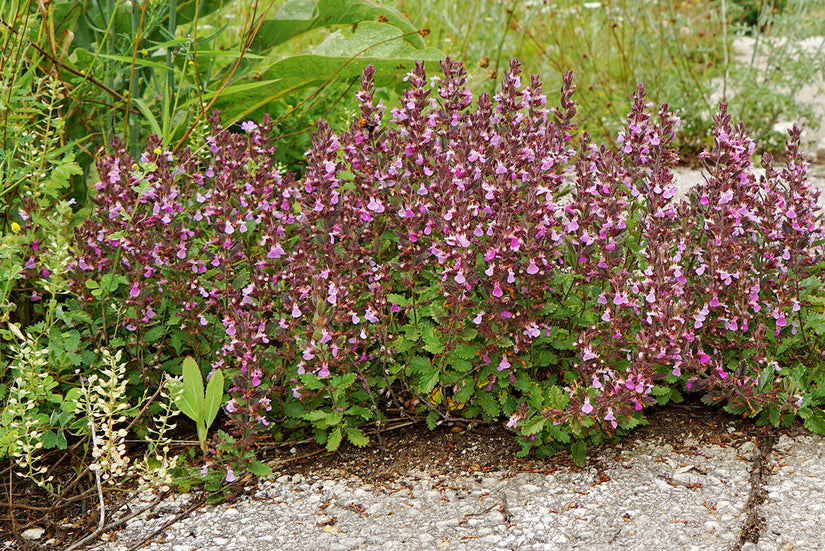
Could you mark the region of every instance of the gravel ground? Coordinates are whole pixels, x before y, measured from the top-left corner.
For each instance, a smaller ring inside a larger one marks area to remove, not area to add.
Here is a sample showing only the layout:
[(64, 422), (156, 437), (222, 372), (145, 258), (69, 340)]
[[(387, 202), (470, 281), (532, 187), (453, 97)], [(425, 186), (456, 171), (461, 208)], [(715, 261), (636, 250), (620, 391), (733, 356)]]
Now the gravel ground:
[[(823, 438), (802, 437), (782, 439), (772, 462), (767, 504), (754, 518), (764, 515), (768, 523), (757, 544), (740, 541), (752, 522), (748, 510), (752, 492), (751, 472), (758, 445), (751, 439), (734, 446), (699, 444), (675, 448), (668, 443), (644, 442), (597, 458), (597, 465), (581, 470), (564, 466), (546, 473), (500, 471), (448, 474), (416, 470), (376, 484), (357, 477), (342, 478), (323, 470), (305, 475), (277, 474), (259, 483), (249, 495), (231, 504), (200, 508), (139, 548), (162, 551), (229, 550), (371, 550), (462, 549), (467, 551), (502, 549), (624, 549), (628, 550), (677, 549), (822, 550), (823, 494), (825, 474)], [(184, 509), (190, 497), (180, 496), (165, 503), (157, 512), (130, 521), (114, 542), (96, 548), (102, 551), (125, 551)], [(793, 468), (781, 460), (790, 457)]]
[[(196, 495), (176, 495), (127, 522), (122, 530), (104, 535), (110, 541), (96, 544), (95, 551), (125, 551), (132, 548), (160, 551), (380, 550), (456, 549), (467, 550), (635, 550), (666, 549), (691, 550), (820, 550), (825, 541), (819, 528), (825, 521), (825, 439), (796, 428), (770, 431), (706, 407), (668, 407), (650, 413), (650, 423), (621, 441), (596, 448), (589, 454), (587, 468), (576, 468), (565, 453), (544, 460), (515, 458), (512, 438), (497, 427), (466, 430), (445, 428), (432, 433), (417, 425), (387, 436), (386, 448), (346, 449), (335, 455), (317, 455), (296, 464), (287, 464), (265, 480), (247, 482), (232, 501), (216, 506), (199, 506), (186, 514)], [(154, 498), (157, 491), (144, 494), (131, 507), (139, 510)], [(161, 533), (151, 534), (169, 521), (175, 521)]]

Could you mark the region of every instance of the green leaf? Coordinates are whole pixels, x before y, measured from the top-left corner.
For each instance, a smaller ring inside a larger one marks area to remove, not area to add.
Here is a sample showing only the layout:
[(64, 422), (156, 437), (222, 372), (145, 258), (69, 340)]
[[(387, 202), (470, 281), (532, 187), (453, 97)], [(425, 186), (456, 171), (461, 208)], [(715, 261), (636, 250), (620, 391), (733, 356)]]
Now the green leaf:
[(302, 418), (309, 421), (313, 423), (323, 420), (325, 420), (327, 416), (327, 412), (320, 410), (315, 410), (304, 413), (302, 416)]
[(268, 476), (272, 474), (272, 470), (270, 466), (266, 464), (259, 461), (252, 461), (247, 467), (248, 471), (255, 475), (255, 476), (262, 477)]
[(476, 400), (479, 405), (481, 405), (483, 411), (486, 416), (490, 418), (497, 418), (500, 412), (500, 407), (495, 395), (482, 389), (482, 391), (476, 393)]
[(142, 335), (142, 342), (146, 344), (151, 344), (156, 342), (163, 337), (166, 332), (167, 328), (162, 325), (156, 325), (150, 329)]
[(220, 409), (223, 400), (224, 380), (222, 371), (219, 367), (212, 375), (207, 385), (205, 396), (204, 409), (204, 421), (207, 428), (211, 425)]
[(464, 383), (461, 388), (454, 392), (453, 399), (456, 403), (462, 404), (468, 402), (474, 393), (475, 387), (474, 383), (472, 381)]
[(300, 374), (299, 378), (302, 384), (306, 389), (311, 390), (316, 390), (320, 389), (324, 386), (324, 382), (316, 375), (312, 373), (305, 373), (301, 375)]
[(337, 450), (340, 445), (342, 438), (342, 432), (340, 426), (336, 426), (333, 430), (329, 435), (327, 441), (326, 447), (327, 451), (331, 452)]
[(419, 390), (424, 393), (430, 393), (438, 382), (440, 373), (439, 374), (439, 370), (434, 368), (430, 374), (426, 374), (422, 376), (421, 383), (419, 387)]
[(422, 337), (424, 344), (424, 349), (432, 354), (438, 354), (444, 351), (445, 345), (439, 337), (434, 326), (428, 323), (422, 326)]
[(387, 302), (396, 304), (399, 306), (409, 306), (412, 304), (412, 300), (408, 298), (398, 294), (392, 294), (392, 293), (387, 296)]
[(350, 442), (357, 447), (361, 448), (367, 446), (369, 443), (369, 438), (364, 434), (362, 430), (353, 427), (349, 427), (346, 429), (347, 433), (347, 438)]
[(529, 436), (537, 434), (541, 431), (545, 424), (547, 420), (546, 418), (540, 415), (537, 415), (521, 427), (520, 433), (524, 436)]
[[(406, 33), (414, 33), (417, 29), (398, 11), (393, 8), (362, 0), (320, 0), (316, 3), (309, 0), (291, 0), (282, 5), (273, 18), (264, 20), (254, 42), (254, 47), (264, 51), (314, 29), (336, 26), (346, 26), (359, 25), (370, 21), (385, 20), (387, 24), (396, 27)], [(405, 40), (418, 49), (426, 48), (423, 38), (417, 34), (410, 34)]]
[[(347, 82), (359, 79), (365, 67), (371, 64), (375, 69), (376, 86), (396, 86), (413, 67), (416, 60), (424, 60), (434, 71), (444, 55), (435, 49), (418, 50), (410, 47), (400, 38), (403, 33), (393, 26), (370, 21), (359, 23), (354, 33), (349, 28), (332, 33), (320, 44), (308, 52), (279, 59), (274, 53), (271, 61), (261, 62), (268, 67), (259, 77), (263, 80), (278, 80), (278, 86), (274, 89), (260, 88), (249, 90), (242, 102), (236, 97), (216, 100), (215, 107), (221, 110), (227, 125), (234, 122), (251, 116), (257, 111), (272, 102), (308, 88), (316, 88), (325, 84), (333, 73), (337, 81)], [(267, 34), (263, 30), (257, 34), (262, 35)]]
[(572, 459), (575, 464), (581, 468), (586, 467), (586, 445), (583, 439), (577, 439), (571, 447), (571, 451)]
[(436, 410), (431, 410), (426, 417), (426, 422), (428, 429), (432, 431), (436, 428), (438, 420), (441, 418)]
[(459, 343), (454, 349), (451, 353), (451, 355), (465, 360), (471, 360), (475, 359), (477, 355), (479, 350), (479, 346), (463, 343)]
[(804, 420), (804, 427), (817, 434), (825, 434), (825, 415), (821, 409), (814, 407), (812, 408), (804, 408), (808, 411), (800, 410), (800, 415)]
[(203, 420), (204, 394), (202, 375), (199, 366), (192, 357), (188, 356), (183, 361), (182, 365), (183, 377), (183, 383), (180, 391), (175, 398), (175, 403), (180, 410), (188, 417), (197, 423)]

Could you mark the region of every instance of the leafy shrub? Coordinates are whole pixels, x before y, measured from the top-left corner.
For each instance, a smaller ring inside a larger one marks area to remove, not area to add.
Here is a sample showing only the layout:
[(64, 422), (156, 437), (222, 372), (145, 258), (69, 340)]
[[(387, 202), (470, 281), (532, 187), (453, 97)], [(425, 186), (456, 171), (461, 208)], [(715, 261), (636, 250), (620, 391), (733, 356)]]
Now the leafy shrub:
[(785, 169), (779, 170), (765, 157), (766, 174), (757, 181), (750, 161), (755, 146), (741, 126), (731, 126), (724, 104), (715, 120), (714, 146), (704, 154), (708, 180), (678, 202), (671, 168), (678, 161), (673, 143), (680, 120), (665, 106), (652, 116), (639, 87), (617, 150), (591, 144), (586, 133), (576, 143), (572, 75), (565, 75), (558, 108), (550, 109), (537, 77), (523, 87), (518, 62), (512, 62), (498, 94), (472, 99), (461, 64), (443, 61), (443, 75), (428, 80), (422, 62), (407, 76), (409, 87), (387, 121), (384, 104), (375, 101), (372, 67), (366, 68), (358, 94), (362, 113), (340, 136), (320, 121), (301, 181), (280, 173), (272, 160), (271, 121), (245, 122), (239, 135), (223, 129), (215, 115), (203, 146), (174, 155), (153, 138), (137, 162), (116, 142), (113, 156), (100, 158), (95, 210), (77, 233), (80, 249), (74, 288), (93, 309), (102, 296), (122, 305), (116, 331), (142, 335), (145, 342), (187, 351), (229, 375), (227, 411), (239, 446), (247, 450), (261, 430), (313, 430), (316, 440), (334, 450), (345, 438), (357, 446), (367, 444), (362, 422), (380, 418), (386, 402), (414, 403), (433, 428), (443, 416), (506, 418), (528, 450), (550, 451), (560, 444), (572, 444), (575, 458), (581, 462), (585, 445), (642, 424), (644, 407), (681, 400), (683, 392), (701, 392), (706, 400), (777, 425), (801, 414), (813, 429), (822, 430), (821, 395), (806, 377), (821, 370), (821, 358), (801, 368), (793, 353), (810, 347), (805, 323), (816, 325), (812, 276), (822, 243), (815, 192), (805, 178), (806, 165), (798, 152), (799, 131), (791, 132)]

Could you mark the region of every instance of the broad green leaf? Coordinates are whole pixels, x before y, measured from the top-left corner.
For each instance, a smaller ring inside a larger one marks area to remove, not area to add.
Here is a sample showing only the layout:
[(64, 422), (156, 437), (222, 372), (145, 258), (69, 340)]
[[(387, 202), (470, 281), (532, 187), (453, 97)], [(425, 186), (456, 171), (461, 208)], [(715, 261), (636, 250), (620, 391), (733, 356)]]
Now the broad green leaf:
[(484, 414), (490, 418), (497, 418), (500, 412), (500, 407), (495, 395), (483, 389), (476, 393), (476, 401), (482, 407)]
[[(404, 33), (414, 33), (418, 30), (399, 12), (393, 8), (362, 0), (319, 0), (315, 2), (308, 0), (292, 0), (282, 5), (273, 18), (264, 20), (253, 44), (260, 51), (265, 51), (290, 39), (315, 29), (327, 27), (359, 25), (382, 18), (386, 18), (386, 25), (395, 27)], [(418, 50), (426, 47), (423, 38), (417, 34), (411, 34), (403, 39)]]
[(545, 417), (538, 415), (529, 421), (521, 428), (520, 433), (524, 436), (528, 436), (536, 434), (540, 432), (544, 426), (547, 420)]
[(213, 423), (216, 416), (220, 409), (223, 400), (224, 380), (223, 374), (221, 369), (217, 369), (213, 374), (208, 383), (206, 389), (204, 407), (204, 420), (207, 428)]
[(183, 379), (183, 384), (179, 393), (175, 399), (175, 403), (181, 411), (191, 419), (197, 423), (203, 421), (204, 390), (202, 376), (199, 366), (192, 357), (188, 356), (183, 361), (182, 365)]
[(271, 467), (266, 464), (259, 461), (252, 461), (247, 467), (248, 471), (255, 475), (259, 477), (264, 477), (273, 473)]
[(317, 390), (323, 387), (324, 383), (317, 375), (310, 373), (305, 373), (299, 376), (299, 378), (304, 387), (310, 390)]
[(362, 430), (355, 428), (350, 427), (346, 429), (347, 433), (347, 439), (354, 445), (358, 447), (363, 447), (369, 444), (369, 438), (364, 434)]
[(397, 86), (413, 67), (416, 60), (426, 61), (432, 71), (445, 56), (435, 49), (417, 50), (400, 40), (401, 32), (393, 26), (372, 22), (364, 22), (353, 32), (349, 29), (335, 32), (320, 44), (308, 52), (273, 61), (260, 76), (262, 80), (275, 80), (279, 82), (275, 90), (264, 88), (250, 89), (241, 102), (237, 96), (230, 98), (219, 98), (214, 106), (222, 112), (226, 125), (248, 118), (272, 102), (308, 88), (316, 88), (322, 85), (334, 74), (336, 80), (347, 82), (359, 79), (365, 67), (371, 64), (375, 67), (375, 81), (377, 86)]
[(422, 326), (422, 337), (424, 344), (424, 349), (432, 354), (438, 354), (444, 351), (445, 345), (438, 335), (434, 326), (428, 323)]
[(327, 418), (327, 412), (320, 410), (314, 410), (304, 413), (302, 416), (302, 418), (311, 422), (315, 422), (323, 420)]
[(326, 447), (327, 451), (331, 452), (337, 450), (340, 445), (342, 438), (342, 434), (341, 427), (337, 425), (329, 435), (327, 441)]
[(574, 462), (577, 466), (582, 467), (586, 466), (586, 445), (583, 439), (577, 439), (573, 444), (571, 448), (571, 452), (572, 458)]
[(432, 373), (427, 373), (422, 376), (419, 390), (424, 393), (430, 393), (438, 382), (440, 373), (437, 369), (433, 368)]

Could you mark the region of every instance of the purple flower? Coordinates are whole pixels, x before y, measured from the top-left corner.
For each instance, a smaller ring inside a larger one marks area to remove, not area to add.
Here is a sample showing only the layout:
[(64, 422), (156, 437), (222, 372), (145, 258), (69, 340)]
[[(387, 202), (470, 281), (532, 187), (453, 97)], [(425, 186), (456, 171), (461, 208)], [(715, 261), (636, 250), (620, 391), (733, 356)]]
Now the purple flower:
[(241, 129), (246, 132), (250, 133), (257, 129), (258, 125), (252, 121), (246, 121), (241, 124)]

